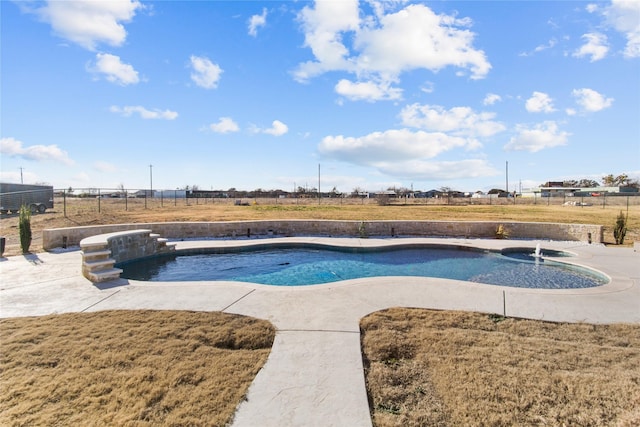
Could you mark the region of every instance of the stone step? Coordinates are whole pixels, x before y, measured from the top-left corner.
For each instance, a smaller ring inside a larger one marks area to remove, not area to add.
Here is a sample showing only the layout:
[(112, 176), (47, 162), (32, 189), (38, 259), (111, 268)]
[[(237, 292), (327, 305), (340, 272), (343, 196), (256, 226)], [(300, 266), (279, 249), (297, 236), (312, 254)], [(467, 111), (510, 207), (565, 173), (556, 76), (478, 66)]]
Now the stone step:
[(103, 270), (96, 272), (91, 272), (87, 273), (88, 277), (87, 277), (91, 282), (95, 283), (99, 283), (114, 280), (118, 280), (120, 277), (121, 272), (122, 274), (122, 269), (116, 268), (112, 268), (108, 270)]
[(101, 250), (104, 250), (108, 248), (108, 244), (105, 242), (99, 242), (93, 243), (89, 242), (85, 242), (80, 245), (82, 251), (89, 252)]
[(111, 259), (99, 259), (101, 260), (83, 261), (83, 266), (87, 268), (87, 270), (92, 271), (100, 271), (111, 268), (115, 265), (115, 260)]
[(102, 250), (82, 251), (82, 256), (83, 254), (84, 259), (91, 258), (106, 257), (110, 257), (111, 255), (111, 251), (107, 249)]

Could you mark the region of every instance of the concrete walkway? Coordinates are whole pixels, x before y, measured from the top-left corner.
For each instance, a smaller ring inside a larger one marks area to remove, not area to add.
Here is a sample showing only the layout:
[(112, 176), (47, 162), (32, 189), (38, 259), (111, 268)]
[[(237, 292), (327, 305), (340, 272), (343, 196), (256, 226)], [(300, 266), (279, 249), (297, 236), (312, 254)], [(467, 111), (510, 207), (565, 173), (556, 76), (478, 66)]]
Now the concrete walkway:
[[(246, 400), (237, 409), (234, 426), (371, 426), (360, 349), (359, 319), (374, 311), (399, 306), (478, 311), (526, 318), (573, 322), (608, 323), (623, 322), (640, 323), (640, 254), (631, 248), (610, 248), (578, 242), (544, 242), (541, 248), (570, 251), (576, 255), (567, 261), (601, 271), (611, 278), (611, 282), (598, 288), (566, 290), (537, 290), (495, 286), (443, 279), (411, 277), (379, 277), (303, 287), (288, 288), (231, 282), (195, 282), (149, 283), (123, 279), (95, 286), (81, 275), (81, 255), (78, 250), (60, 251), (0, 259), (0, 317), (33, 316), (55, 313), (126, 309), (180, 309), (202, 311), (221, 311), (257, 317), (271, 321), (278, 330), (269, 359), (252, 384)], [(519, 247), (535, 248), (536, 241), (442, 239), (363, 239), (277, 238), (277, 242), (330, 242), (335, 245), (372, 246), (413, 243), (446, 244), (492, 249)], [(267, 239), (238, 241), (211, 240), (178, 242), (177, 249), (268, 243)]]

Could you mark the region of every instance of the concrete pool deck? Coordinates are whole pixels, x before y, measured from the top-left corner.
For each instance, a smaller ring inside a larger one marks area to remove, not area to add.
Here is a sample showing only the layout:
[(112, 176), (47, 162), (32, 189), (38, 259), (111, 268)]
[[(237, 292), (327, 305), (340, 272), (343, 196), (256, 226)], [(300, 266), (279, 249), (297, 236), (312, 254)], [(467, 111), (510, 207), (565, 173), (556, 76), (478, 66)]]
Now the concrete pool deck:
[(303, 237), (291, 238), (236, 240), (205, 240), (176, 242), (178, 250), (191, 248), (262, 244), (272, 241), (327, 243), (354, 246), (372, 246), (412, 243), (443, 244), (496, 250), (511, 247), (528, 247), (533, 251), (538, 242), (544, 249), (569, 251), (577, 256), (564, 260), (597, 270), (611, 277), (610, 283), (596, 288), (563, 290), (540, 290), (494, 286), (444, 279), (412, 277), (380, 277), (293, 288), (230, 282), (181, 282), (149, 283), (123, 279), (95, 285), (81, 275), (81, 253), (77, 248), (0, 259), (0, 317), (36, 316), (57, 313), (95, 311), (118, 309), (160, 309), (228, 312), (270, 320), (278, 330), (267, 362), (250, 387), (246, 401), (239, 406), (233, 426), (371, 426), (360, 349), (359, 320), (369, 313), (397, 306), (474, 311), (526, 318), (566, 322), (613, 323), (619, 322), (640, 323), (640, 253), (631, 248), (608, 247), (580, 242), (563, 242), (524, 240), (446, 239), (423, 238), (373, 239)]

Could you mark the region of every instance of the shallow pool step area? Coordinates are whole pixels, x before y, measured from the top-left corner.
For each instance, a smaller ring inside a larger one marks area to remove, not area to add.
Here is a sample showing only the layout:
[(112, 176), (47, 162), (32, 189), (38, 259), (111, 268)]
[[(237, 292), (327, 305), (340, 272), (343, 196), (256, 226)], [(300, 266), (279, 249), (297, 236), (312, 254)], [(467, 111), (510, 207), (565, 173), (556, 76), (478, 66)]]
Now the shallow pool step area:
[(167, 244), (168, 240), (146, 229), (141, 229), (97, 235), (85, 238), (80, 243), (82, 254), (82, 275), (94, 283), (106, 282), (119, 279), (123, 270), (115, 267), (116, 263), (133, 259), (151, 256), (156, 254), (175, 251), (175, 244)]

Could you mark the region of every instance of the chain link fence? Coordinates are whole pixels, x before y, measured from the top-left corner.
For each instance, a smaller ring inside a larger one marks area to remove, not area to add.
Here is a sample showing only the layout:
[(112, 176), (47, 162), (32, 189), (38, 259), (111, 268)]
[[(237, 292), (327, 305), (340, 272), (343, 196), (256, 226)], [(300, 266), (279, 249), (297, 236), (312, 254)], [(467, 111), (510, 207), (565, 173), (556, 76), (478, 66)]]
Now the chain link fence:
[(192, 206), (211, 205), (300, 205), (304, 206), (323, 205), (373, 205), (441, 206), (452, 205), (456, 206), (475, 205), (526, 205), (569, 206), (607, 208), (613, 207), (623, 209), (628, 206), (640, 206), (640, 193), (601, 193), (597, 195), (585, 195), (577, 196), (561, 193), (546, 197), (536, 194), (530, 196), (502, 197), (495, 195), (487, 195), (467, 197), (450, 197), (446, 196), (430, 197), (394, 197), (386, 195), (374, 196), (337, 196), (333, 194), (323, 194), (319, 197), (317, 193), (298, 194), (294, 193), (280, 194), (272, 196), (263, 193), (257, 194), (253, 192), (237, 192), (230, 194), (219, 192), (207, 192), (191, 193), (185, 190), (153, 191), (142, 189), (75, 189), (72, 193), (67, 190), (55, 190), (55, 209), (63, 211), (65, 215), (79, 212), (89, 212), (106, 213), (112, 211), (123, 211), (146, 209), (167, 209), (174, 208), (187, 209)]

